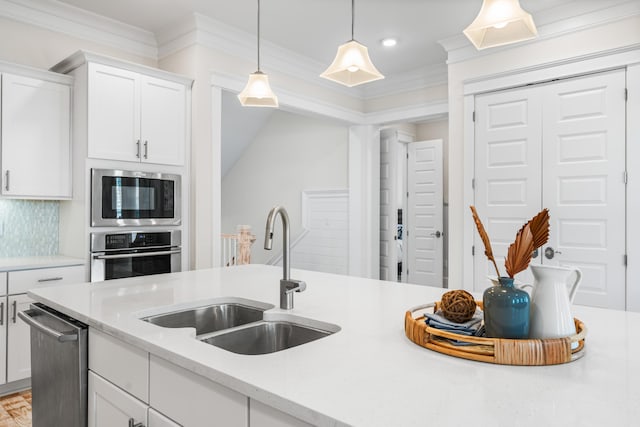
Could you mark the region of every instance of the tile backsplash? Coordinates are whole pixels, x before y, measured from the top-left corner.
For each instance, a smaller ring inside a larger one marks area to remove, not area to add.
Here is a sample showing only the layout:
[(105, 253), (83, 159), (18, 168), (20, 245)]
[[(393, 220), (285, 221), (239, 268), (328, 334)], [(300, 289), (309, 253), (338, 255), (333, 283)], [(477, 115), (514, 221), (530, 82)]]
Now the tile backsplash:
[(59, 201), (25, 200), (0, 200), (0, 257), (33, 256), (57, 255), (59, 234), (58, 228), (59, 220)]

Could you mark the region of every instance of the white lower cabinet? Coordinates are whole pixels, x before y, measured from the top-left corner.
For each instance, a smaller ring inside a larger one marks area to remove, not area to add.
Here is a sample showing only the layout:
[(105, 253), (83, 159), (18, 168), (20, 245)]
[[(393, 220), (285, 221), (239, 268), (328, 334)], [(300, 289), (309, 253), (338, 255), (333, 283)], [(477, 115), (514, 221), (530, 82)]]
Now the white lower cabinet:
[(163, 415), (152, 408), (149, 408), (148, 419), (148, 427), (182, 427)]
[(263, 404), (253, 399), (250, 399), (250, 406), (249, 418), (251, 427), (312, 427), (312, 425), (305, 422), (269, 406)]
[(88, 412), (89, 416), (88, 427), (146, 427), (148, 406), (134, 397), (90, 371), (88, 377)]
[[(2, 289), (7, 289), (8, 297), (0, 297), (0, 344), (6, 349), (0, 357), (0, 383), (9, 383), (31, 377), (30, 342), (30, 330), (27, 324), (17, 317), (17, 313), (28, 309), (33, 300), (26, 295), (27, 290), (35, 288), (60, 284), (80, 283), (85, 281), (85, 268), (81, 266), (71, 266), (14, 271), (7, 272), (7, 287)], [(6, 364), (3, 363), (6, 356)]]
[(248, 399), (245, 395), (241, 394), (155, 356), (151, 354), (150, 361), (150, 397), (149, 402), (151, 407), (170, 417), (185, 426), (196, 426), (205, 425), (213, 427), (248, 427)]
[(11, 382), (31, 377), (30, 340), (30, 330), (28, 325), (17, 317), (17, 313), (28, 309), (33, 300), (24, 294), (12, 295), (7, 298), (8, 304), (7, 333), (7, 371), (6, 376), (7, 382)]
[[(197, 374), (95, 329), (89, 328), (89, 360), (88, 409), (89, 427), (266, 427), (310, 427), (308, 423), (257, 401)], [(139, 390), (149, 390), (140, 394)], [(138, 398), (130, 393), (138, 393)]]

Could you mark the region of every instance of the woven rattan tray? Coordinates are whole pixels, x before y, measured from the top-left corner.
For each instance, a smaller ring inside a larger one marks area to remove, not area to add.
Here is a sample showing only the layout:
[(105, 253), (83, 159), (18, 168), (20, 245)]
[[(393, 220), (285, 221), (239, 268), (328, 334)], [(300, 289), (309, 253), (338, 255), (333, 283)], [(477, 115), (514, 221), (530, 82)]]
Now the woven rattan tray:
[[(405, 315), (405, 334), (413, 342), (428, 349), (452, 356), (478, 361), (497, 364), (535, 366), (567, 363), (578, 359), (584, 355), (585, 346), (586, 326), (579, 320), (574, 318), (577, 334), (568, 337), (552, 339), (510, 339), (475, 337), (467, 336), (441, 330), (426, 325), (423, 313), (431, 308), (434, 312), (438, 310), (439, 301), (410, 309)], [(459, 341), (468, 345), (454, 345), (451, 340)], [(482, 302), (476, 301), (477, 305), (482, 309)]]

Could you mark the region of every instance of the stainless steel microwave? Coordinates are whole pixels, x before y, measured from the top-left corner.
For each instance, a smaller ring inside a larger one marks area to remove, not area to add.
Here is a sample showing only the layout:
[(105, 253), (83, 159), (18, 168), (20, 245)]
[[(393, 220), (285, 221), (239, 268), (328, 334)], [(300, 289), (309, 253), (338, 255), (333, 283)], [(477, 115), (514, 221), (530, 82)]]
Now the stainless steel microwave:
[(172, 174), (126, 171), (122, 170), (92, 169), (91, 178), (91, 226), (130, 226), (181, 225), (181, 176)]

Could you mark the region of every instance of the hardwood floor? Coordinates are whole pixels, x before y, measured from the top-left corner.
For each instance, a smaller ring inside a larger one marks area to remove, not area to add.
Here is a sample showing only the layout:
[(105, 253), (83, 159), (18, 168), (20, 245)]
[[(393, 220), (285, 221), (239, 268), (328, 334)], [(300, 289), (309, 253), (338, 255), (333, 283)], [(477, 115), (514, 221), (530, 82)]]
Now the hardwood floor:
[(31, 390), (27, 390), (21, 392), (15, 393), (0, 397), (0, 427), (31, 427), (32, 423), (31, 405), (32, 399)]

